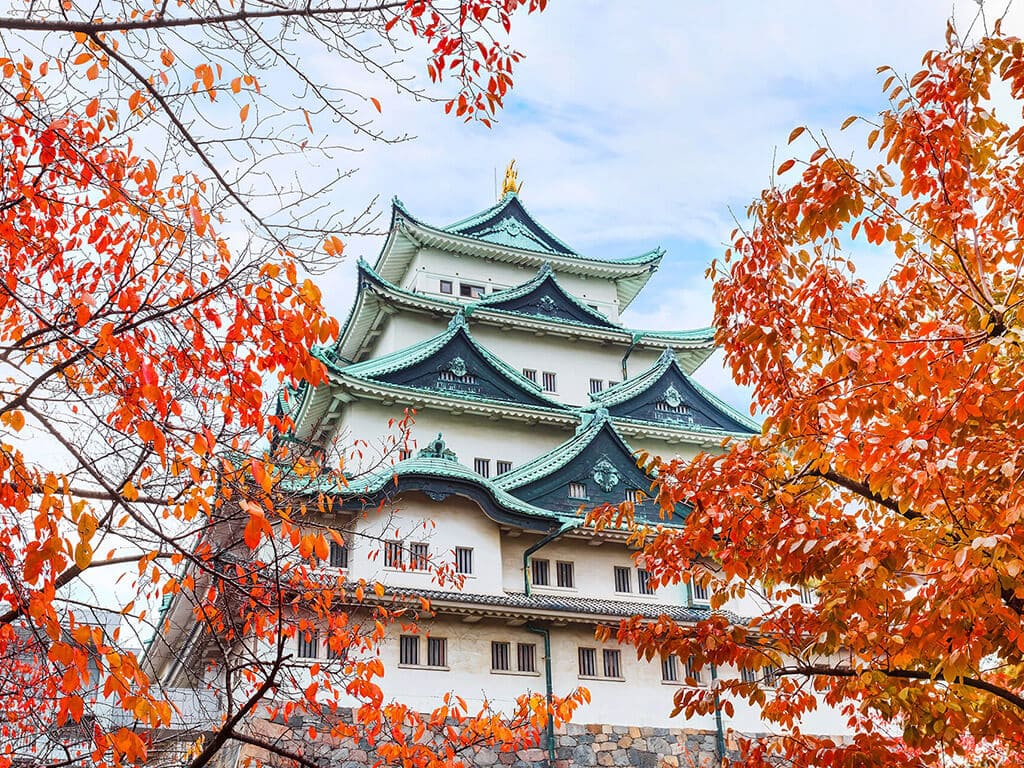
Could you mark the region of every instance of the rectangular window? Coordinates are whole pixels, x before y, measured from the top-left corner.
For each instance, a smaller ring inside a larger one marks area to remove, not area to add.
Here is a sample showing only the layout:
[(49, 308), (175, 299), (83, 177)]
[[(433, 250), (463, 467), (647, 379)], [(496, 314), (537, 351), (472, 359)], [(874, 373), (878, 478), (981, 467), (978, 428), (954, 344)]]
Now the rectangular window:
[(532, 584), (538, 586), (547, 586), (549, 583), (549, 561), (545, 559), (531, 559), (531, 570)]
[(763, 671), (763, 680), (765, 687), (773, 688), (776, 687), (778, 680), (778, 668), (774, 666), (768, 666)]
[(578, 649), (579, 667), (579, 677), (597, 677), (596, 656), (596, 648), (581, 648)]
[(528, 643), (517, 643), (517, 667), (520, 672), (536, 672), (536, 645)]
[(329, 638), (326, 643), (326, 655), (329, 660), (345, 660), (347, 657), (347, 647), (340, 647), (340, 639), (333, 639)]
[(537, 369), (526, 369), (524, 368), (522, 372), (525, 378), (534, 383), (538, 382), (537, 381)]
[(740, 667), (740, 673), (741, 681), (745, 683), (752, 683), (756, 681), (756, 675), (755, 671), (746, 667)]
[(470, 298), (481, 298), (484, 296), (485, 290), (484, 286), (465, 283), (460, 283), (460, 296)]
[(574, 577), (574, 563), (570, 561), (556, 561), (556, 582), (558, 587), (575, 588)]
[(686, 665), (686, 675), (687, 681), (692, 681), (692, 684), (698, 686), (703, 684), (702, 675), (702, 670), (700, 671), (695, 670), (693, 666), (692, 661), (688, 659)]
[(389, 541), (385, 543), (384, 561), (385, 567), (396, 568), (402, 568), (404, 564), (404, 550), (400, 541)]
[(427, 640), (427, 665), (434, 667), (447, 667), (447, 652), (446, 638), (429, 637)]
[(816, 601), (816, 593), (813, 587), (804, 584), (800, 589), (800, 603), (804, 605), (813, 605)]
[(557, 392), (556, 379), (556, 374), (553, 372), (545, 372), (542, 373), (542, 382), (543, 390), (547, 392)]
[(298, 658), (317, 658), (318, 654), (318, 635), (317, 631), (300, 630), (298, 634), (297, 651)]
[(610, 678), (621, 678), (621, 652), (617, 649), (603, 649), (603, 668), (604, 676)]
[(338, 568), (348, 568), (348, 548), (344, 545), (332, 540), (329, 546), (329, 562), (330, 566)]
[(650, 582), (650, 573), (645, 569), (638, 569), (637, 574), (638, 588), (638, 592), (643, 595), (652, 595), (656, 592)]
[(631, 569), (626, 567), (614, 567), (614, 579), (615, 591), (621, 593), (631, 593), (631, 582), (630, 573)]
[(709, 604), (709, 591), (707, 585), (693, 580), (691, 584), (693, 600), (694, 603), (705, 604)]
[(404, 665), (419, 665), (419, 640), (418, 636), (410, 635), (402, 635), (400, 638), (400, 663)]
[(429, 543), (412, 543), (409, 548), (410, 550), (410, 568), (413, 570), (427, 570), (429, 566)]
[(590, 393), (595, 394), (600, 393), (603, 389), (603, 380), (591, 378), (590, 381)]
[(512, 462), (499, 460), (496, 463), (496, 474), (501, 475), (508, 472), (512, 470)]
[(588, 499), (586, 485), (583, 483), (575, 482), (569, 484), (569, 497), (576, 499)]
[(490, 460), (485, 458), (474, 458), (474, 469), (476, 473), (485, 478), (490, 477)]
[(402, 461), (410, 459), (412, 456), (412, 451), (409, 449), (403, 448), (399, 450), (399, 460)]
[(453, 282), (449, 280), (440, 280), (439, 285), (439, 289), (440, 293), (450, 295), (453, 293)]
[(617, 384), (619, 383), (619, 382), (611, 380), (608, 381), (608, 386), (609, 388), (613, 387)]
[(466, 547), (455, 547), (455, 560), (456, 572), (462, 574), (473, 574), (473, 549)]
[(663, 657), (661, 662), (662, 674), (662, 680), (665, 682), (679, 682), (679, 667), (678, 658), (672, 654)]
[(627, 489), (625, 495), (625, 500), (634, 504), (642, 503), (644, 496), (643, 490), (635, 489)]
[(491, 658), (492, 664), (491, 669), (495, 671), (510, 671), (510, 642), (491, 642)]

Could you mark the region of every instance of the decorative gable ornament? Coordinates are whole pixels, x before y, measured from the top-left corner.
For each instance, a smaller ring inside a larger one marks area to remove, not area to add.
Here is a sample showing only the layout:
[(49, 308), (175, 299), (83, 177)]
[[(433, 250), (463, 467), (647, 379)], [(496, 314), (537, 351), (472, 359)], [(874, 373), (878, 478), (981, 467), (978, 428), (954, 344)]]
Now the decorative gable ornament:
[(466, 376), (468, 369), (464, 360), (461, 356), (457, 356), (448, 363), (445, 369), (454, 376), (461, 379)]
[(496, 222), (478, 232), (478, 236), (497, 235), (504, 234), (513, 239), (524, 239), (536, 246), (545, 247), (546, 245), (539, 237), (520, 221), (515, 217), (510, 215), (502, 218)]
[(621, 479), (620, 475), (617, 469), (607, 458), (602, 458), (594, 467), (591, 473), (591, 476), (595, 482), (604, 492), (609, 493), (618, 485)]
[(418, 456), (422, 458), (433, 458), (456, 462), (457, 458), (455, 452), (447, 448), (441, 432), (438, 434), (437, 438), (429, 443), (426, 447), (419, 451)]
[(679, 408), (683, 403), (683, 399), (680, 393), (673, 385), (670, 385), (665, 391), (662, 398), (665, 403), (674, 409)]
[(547, 314), (552, 314), (556, 309), (556, 303), (554, 299), (549, 296), (544, 296), (539, 300), (540, 312)]

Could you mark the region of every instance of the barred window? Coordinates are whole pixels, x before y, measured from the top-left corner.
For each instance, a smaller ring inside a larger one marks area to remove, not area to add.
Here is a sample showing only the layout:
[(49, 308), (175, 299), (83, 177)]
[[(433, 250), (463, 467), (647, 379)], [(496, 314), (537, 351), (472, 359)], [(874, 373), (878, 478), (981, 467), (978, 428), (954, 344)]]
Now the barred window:
[(763, 671), (763, 682), (766, 687), (774, 688), (777, 684), (779, 675), (779, 668), (774, 666), (768, 666)]
[(617, 649), (603, 649), (603, 668), (604, 676), (610, 678), (621, 678), (621, 652)]
[(582, 647), (578, 649), (579, 667), (579, 677), (597, 677), (596, 654), (596, 648), (584, 648)]
[(588, 499), (587, 493), (586, 484), (579, 482), (569, 483), (569, 497), (577, 499)]
[(537, 369), (525, 369), (525, 367), (522, 371), (524, 377), (533, 383), (537, 382)]
[(497, 671), (510, 671), (510, 643), (495, 641), (491, 643), (491, 669)]
[(741, 681), (745, 683), (752, 683), (756, 681), (756, 675), (755, 671), (749, 668), (745, 667), (740, 667), (740, 673)]
[(501, 475), (508, 472), (512, 470), (512, 462), (508, 461), (498, 460), (496, 463), (496, 474)]
[(536, 672), (536, 645), (528, 643), (517, 643), (517, 667), (520, 672)]
[(429, 544), (424, 542), (417, 542), (410, 544), (410, 568), (413, 570), (427, 570), (429, 566)]
[(430, 637), (427, 640), (427, 665), (434, 667), (443, 667), (447, 666), (447, 652), (446, 638)]
[(621, 593), (627, 593), (631, 592), (631, 587), (630, 568), (616, 566), (614, 569), (614, 579), (615, 591)]
[(558, 587), (575, 588), (574, 575), (574, 563), (570, 561), (556, 561), (556, 582)]
[(348, 568), (348, 548), (344, 544), (340, 544), (335, 541), (330, 541), (329, 562), (330, 566), (338, 568)]
[(545, 559), (531, 559), (531, 568), (532, 584), (539, 586), (545, 586), (549, 585), (549, 561)]
[(400, 638), (400, 663), (404, 665), (419, 665), (419, 637), (414, 635), (402, 635)]
[(401, 448), (399, 451), (399, 460), (404, 461), (410, 459), (412, 456), (412, 451), (407, 448)]
[(625, 495), (625, 500), (637, 504), (643, 503), (644, 495), (643, 491), (636, 489), (627, 489)]
[(460, 283), (460, 296), (471, 298), (480, 298), (484, 296), (485, 292), (484, 286), (465, 283)]
[(689, 409), (686, 404), (680, 403), (676, 405), (672, 405), (664, 401), (659, 401), (655, 403), (655, 409), (658, 411), (673, 413), (685, 415), (689, 413)]
[(326, 655), (329, 660), (345, 660), (348, 655), (348, 647), (341, 645), (340, 639), (336, 638), (328, 638), (326, 644)]
[(650, 582), (650, 573), (645, 569), (637, 569), (638, 593), (645, 595), (652, 595), (656, 593)]
[(619, 382), (611, 380), (608, 381), (608, 386), (609, 388), (613, 387), (619, 383)]
[(591, 378), (590, 381), (590, 393), (595, 394), (600, 393), (603, 389), (603, 380)]
[(400, 541), (390, 541), (385, 542), (384, 561), (385, 567), (398, 568), (404, 567), (404, 550)]
[(445, 294), (451, 295), (453, 292), (453, 282), (449, 280), (439, 280), (439, 289), (440, 293)]
[(547, 392), (557, 392), (556, 379), (556, 373), (544, 371), (542, 375), (542, 382), (543, 390)]
[(306, 630), (298, 632), (297, 653), (298, 658), (317, 658), (319, 645), (318, 638), (318, 632), (315, 630)]
[(691, 581), (693, 603), (709, 604), (709, 593), (708, 586), (695, 580)]
[(490, 477), (490, 460), (486, 458), (474, 458), (474, 471), (481, 476), (485, 478)]
[(679, 682), (679, 666), (678, 659), (675, 655), (671, 654), (663, 657), (661, 662), (662, 678), (663, 682)]
[(466, 547), (455, 547), (455, 560), (456, 572), (462, 574), (473, 574), (473, 549)]
[(800, 589), (800, 603), (804, 605), (813, 605), (816, 601), (817, 596), (814, 588), (808, 585), (802, 585)]
[(694, 668), (692, 660), (688, 659), (686, 663), (686, 677), (688, 681), (692, 680), (694, 685), (703, 685), (703, 670), (698, 671)]

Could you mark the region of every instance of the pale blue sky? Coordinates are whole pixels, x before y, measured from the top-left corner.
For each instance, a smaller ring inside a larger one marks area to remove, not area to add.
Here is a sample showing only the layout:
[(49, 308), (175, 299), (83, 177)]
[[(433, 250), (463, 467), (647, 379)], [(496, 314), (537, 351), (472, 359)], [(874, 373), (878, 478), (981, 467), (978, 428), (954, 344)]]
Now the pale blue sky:
[[(494, 201), (494, 177), (513, 156), (518, 159), (525, 203), (540, 220), (580, 251), (603, 257), (634, 254), (661, 244), (669, 256), (625, 318), (633, 326), (670, 328), (706, 325), (711, 318), (710, 285), (703, 276), (709, 261), (721, 253), (737, 216), (768, 182), (772, 166), (787, 156), (786, 137), (796, 124), (827, 131), (840, 147), (855, 148), (857, 136), (839, 135), (839, 126), (849, 114), (874, 114), (883, 106), (876, 66), (889, 63), (902, 72), (914, 72), (924, 51), (943, 45), (946, 21), (954, 14), (959, 27), (966, 28), (979, 12), (974, 0), (862, 0), (856, 3), (819, 0), (720, 3), (677, 0), (619, 3), (552, 0), (544, 14), (518, 19), (513, 42), (528, 55), (516, 72), (516, 86), (495, 129), (463, 124), (445, 115), (439, 107), (382, 93), (384, 128), (416, 134), (418, 139), (400, 146), (371, 145), (353, 160), (360, 170), (345, 189), (352, 208), (377, 194), (381, 211), (395, 194), (417, 215), (431, 222), (448, 223), (485, 207)], [(347, 263), (320, 279), (332, 310), (343, 317), (351, 298), (354, 257), (375, 258), (381, 241), (370, 239), (350, 242)], [(716, 357), (697, 373), (701, 382), (744, 410), (748, 399), (729, 380)], [(867, 274), (884, 275), (884, 265), (867, 265)], [(987, 3), (989, 15), (1004, 9)]]

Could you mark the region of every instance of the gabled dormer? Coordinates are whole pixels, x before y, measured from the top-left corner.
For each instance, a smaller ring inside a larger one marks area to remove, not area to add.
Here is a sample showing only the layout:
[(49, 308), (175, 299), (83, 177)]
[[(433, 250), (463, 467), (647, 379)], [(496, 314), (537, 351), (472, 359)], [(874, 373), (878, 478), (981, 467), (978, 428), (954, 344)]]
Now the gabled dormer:
[(323, 352), (317, 354), (340, 377), (429, 392), (456, 398), (496, 402), (566, 411), (567, 407), (543, 395), (540, 387), (481, 346), (470, 333), (464, 313), (458, 312), (452, 318), (446, 331), (422, 342), (379, 358), (349, 365), (340, 365)]
[(609, 413), (602, 408), (586, 415), (575, 436), (551, 451), (496, 478), (495, 484), (512, 495), (532, 505), (562, 513), (570, 513), (582, 507), (589, 509), (606, 503), (617, 504), (627, 500), (639, 501), (635, 509), (638, 517), (654, 522), (658, 521), (658, 509), (652, 500), (645, 500), (653, 478), (638, 466), (635, 453), (614, 428)]
[(536, 276), (524, 284), (494, 293), (470, 306), (469, 310), (486, 309), (536, 317), (549, 320), (560, 320), (600, 327), (620, 329), (622, 327), (613, 323), (602, 313), (581, 302), (564, 289), (558, 281), (549, 263), (545, 262)]
[(685, 373), (671, 349), (666, 349), (653, 366), (640, 374), (598, 393), (590, 395), (592, 403), (587, 410), (606, 409), (613, 418), (652, 423), (665, 427), (699, 431), (712, 431), (743, 435), (757, 434), (761, 429), (758, 424), (734, 410), (697, 383)]
[(479, 213), (443, 228), (448, 232), (503, 246), (562, 256), (580, 256), (577, 252), (543, 226), (527, 212), (516, 192), (507, 192), (497, 204)]

